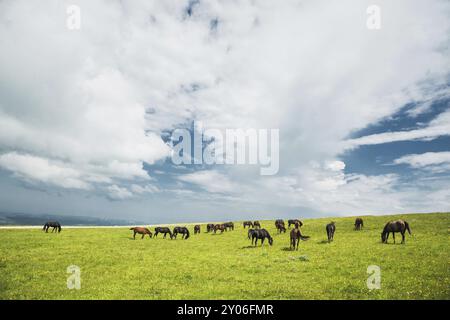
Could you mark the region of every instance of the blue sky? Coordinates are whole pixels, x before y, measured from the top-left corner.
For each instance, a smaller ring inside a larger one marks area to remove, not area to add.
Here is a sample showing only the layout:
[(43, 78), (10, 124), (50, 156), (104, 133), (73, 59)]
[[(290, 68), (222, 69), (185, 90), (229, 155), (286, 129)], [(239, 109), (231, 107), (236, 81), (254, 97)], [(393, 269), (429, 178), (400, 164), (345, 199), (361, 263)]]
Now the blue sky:
[[(112, 1), (108, 3), (77, 0), (56, 4), (31, 4), (27, 1), (5, 1), (0, 4), (0, 124), (0, 211), (140, 219), (150, 223), (275, 218), (446, 211), (450, 211), (450, 120), (449, 56), (450, 3), (443, 1), (379, 1), (381, 29), (367, 28), (369, 1), (287, 1), (276, 5), (269, 1)], [(258, 165), (175, 165), (171, 157), (173, 149), (170, 133), (200, 122), (208, 129), (279, 130), (279, 170), (276, 175), (262, 176)], [(69, 3), (80, 7), (80, 29), (68, 29), (66, 7)]]

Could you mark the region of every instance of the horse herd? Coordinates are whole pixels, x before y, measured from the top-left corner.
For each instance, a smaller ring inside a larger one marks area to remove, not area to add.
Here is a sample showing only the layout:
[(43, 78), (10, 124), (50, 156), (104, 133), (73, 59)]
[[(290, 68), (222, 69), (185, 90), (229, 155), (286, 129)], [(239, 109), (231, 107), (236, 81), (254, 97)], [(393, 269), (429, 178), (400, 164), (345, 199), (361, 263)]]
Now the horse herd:
[[(269, 232), (261, 226), (260, 221), (243, 221), (243, 229), (248, 228), (247, 237), (255, 247), (259, 239), (262, 247), (266, 238), (271, 246), (273, 243), (273, 239)], [(381, 239), (382, 243), (387, 243), (391, 232), (395, 244), (395, 233), (400, 233), (402, 237), (402, 244), (405, 243), (405, 234), (407, 230), (411, 236), (411, 231), (408, 223), (404, 220), (391, 221), (386, 224), (381, 234)], [(309, 240), (309, 236), (302, 235), (300, 229), (303, 225), (302, 221), (296, 219), (292, 219), (288, 221), (288, 228), (294, 227), (290, 232), (290, 249), (294, 250), (298, 250), (300, 240)], [(161, 233), (165, 239), (168, 233), (171, 239), (177, 239), (178, 234), (181, 234), (181, 238), (185, 240), (191, 236), (188, 227), (175, 226), (171, 231), (169, 227), (155, 227), (154, 234), (155, 239)], [(225, 231), (230, 231), (234, 230), (234, 222), (227, 222), (216, 224), (206, 224), (206, 232), (216, 234), (219, 230), (221, 234)], [(147, 235), (152, 239), (153, 235), (149, 228), (143, 227), (134, 227), (129, 229), (133, 231), (133, 239), (135, 239), (137, 234), (142, 235), (141, 240)], [(59, 222), (55, 221), (49, 221), (44, 225), (43, 230), (48, 233), (49, 228), (53, 228), (51, 232), (60, 233), (62, 228)], [(334, 234), (336, 230), (335, 222), (331, 222), (325, 226), (328, 242), (334, 241)], [(281, 219), (276, 219), (275, 224), (278, 233), (286, 233), (285, 221)], [(362, 218), (356, 218), (354, 225), (354, 230), (362, 230), (364, 224)], [(199, 234), (201, 231), (201, 225), (194, 225), (194, 234)]]

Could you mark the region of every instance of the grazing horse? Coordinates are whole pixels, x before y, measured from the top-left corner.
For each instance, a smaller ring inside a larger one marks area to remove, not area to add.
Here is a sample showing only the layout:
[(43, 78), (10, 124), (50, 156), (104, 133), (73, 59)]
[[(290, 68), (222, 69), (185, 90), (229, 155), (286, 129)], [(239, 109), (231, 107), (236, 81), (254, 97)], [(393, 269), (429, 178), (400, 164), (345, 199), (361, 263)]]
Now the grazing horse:
[(278, 225), (282, 225), (284, 226), (285, 224), (283, 220), (282, 219), (279, 219), (275, 220), (275, 227), (278, 228)]
[(405, 243), (405, 234), (406, 230), (411, 236), (411, 233), (409, 225), (406, 221), (402, 220), (399, 220), (395, 221), (391, 221), (386, 224), (381, 234), (381, 237), (382, 243), (387, 243), (390, 231), (392, 233), (395, 244), (395, 234), (396, 232), (400, 232), (402, 236), (402, 244)]
[(282, 233), (282, 232), (286, 233), (286, 229), (284, 225), (278, 225), (277, 229), (278, 231), (278, 233)]
[(254, 227), (253, 226), (253, 223), (250, 221), (244, 221), (243, 224), (244, 229), (248, 226), (250, 228)]
[(261, 228), (260, 222), (258, 221), (254, 221), (253, 223), (253, 227), (256, 228)]
[(295, 226), (295, 228), (291, 230), (290, 235), (290, 249), (297, 250), (298, 250), (299, 241), (302, 240), (304, 241), (309, 239), (311, 237), (307, 236), (303, 236), (300, 231), (299, 224), (300, 223), (296, 223)]
[(328, 240), (328, 242), (330, 242), (334, 240), (334, 234), (336, 229), (335, 224), (335, 222), (332, 222), (326, 225), (326, 229)]
[(252, 245), (254, 240), (254, 244), (256, 247), (258, 239), (262, 240), (261, 241), (261, 246), (263, 245), (265, 238), (268, 238), (268, 241), (271, 246), (272, 246), (273, 242), (273, 238), (270, 235), (266, 229), (253, 229), (253, 232), (251, 233), (252, 241)]
[(225, 223), (224, 224), (224, 225), (226, 229), (227, 231), (227, 229), (234, 230), (234, 223), (232, 222), (227, 222)]
[(182, 234), (182, 239), (186, 240), (187, 239), (188, 239), (190, 235), (189, 230), (185, 227), (175, 227), (173, 231), (173, 233), (171, 237), (172, 239), (175, 238), (176, 240), (178, 232), (179, 233)]
[(356, 218), (355, 220), (354, 227), (355, 225), (355, 230), (361, 230), (363, 226), (363, 219), (361, 218)]
[(164, 235), (164, 239), (165, 239), (167, 234), (169, 234), (170, 238), (172, 238), (172, 234), (171, 230), (167, 227), (156, 227), (155, 230), (155, 236), (156, 238), (159, 233), (163, 233)]
[(222, 234), (225, 230), (226, 232), (226, 228), (224, 224), (216, 224), (214, 227), (214, 232), (216, 235), (217, 230), (220, 230)]
[(289, 219), (288, 222), (288, 226), (290, 229), (291, 225), (296, 225), (297, 223), (300, 227), (304, 225), (303, 224), (300, 220), (296, 219)]
[(208, 233), (212, 231), (214, 231), (214, 224), (207, 224), (207, 231)]
[(48, 233), (48, 229), (51, 227), (53, 228), (52, 230), (52, 234), (54, 231), (56, 234), (56, 232), (60, 233), (61, 231), (61, 226), (59, 222), (55, 221), (48, 221), (50, 222), (46, 222), (42, 230)]
[(134, 234), (133, 233), (133, 237), (135, 240), (136, 233), (141, 234), (142, 234), (142, 236), (141, 238), (142, 240), (147, 233), (151, 239), (152, 238), (152, 234), (150, 230), (148, 228), (140, 227), (132, 227), (134, 228), (130, 228), (130, 230), (133, 230)]
[(200, 225), (195, 225), (194, 228), (194, 234), (200, 233)]

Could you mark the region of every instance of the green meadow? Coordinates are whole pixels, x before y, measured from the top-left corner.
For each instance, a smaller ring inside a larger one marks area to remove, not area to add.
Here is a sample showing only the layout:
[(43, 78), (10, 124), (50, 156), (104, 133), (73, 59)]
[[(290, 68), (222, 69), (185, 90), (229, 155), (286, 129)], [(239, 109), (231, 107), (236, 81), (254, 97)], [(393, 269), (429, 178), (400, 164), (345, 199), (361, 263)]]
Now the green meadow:
[[(275, 239), (272, 247), (268, 245), (252, 247), (242, 224), (235, 221), (235, 230), (218, 234), (207, 233), (204, 224), (199, 235), (193, 235), (193, 225), (188, 225), (192, 236), (187, 240), (168, 240), (159, 235), (157, 239), (132, 239), (132, 232), (126, 228), (64, 228), (60, 234), (45, 233), (38, 229), (0, 229), (0, 299), (450, 299), (449, 237), (450, 213), (387, 216), (363, 216), (365, 228), (361, 231), (353, 231), (354, 217), (318, 219), (303, 219), (302, 234), (311, 236), (310, 240), (301, 242), (298, 251), (290, 251), (289, 246), (289, 233), (277, 234), (273, 221), (261, 221), (262, 227), (267, 229)], [(401, 237), (398, 233), (394, 245), (391, 236), (388, 244), (381, 244), (380, 233), (386, 222), (398, 218), (405, 219), (411, 225), (412, 236), (406, 234), (406, 244), (400, 244)], [(381, 288), (369, 290), (366, 283), (368, 276), (367, 268), (371, 265), (379, 266), (381, 271)], [(70, 275), (66, 270), (71, 264), (80, 267), (81, 289), (68, 289), (67, 280)], [(335, 241), (331, 243), (326, 242), (325, 224), (332, 220), (336, 221)]]

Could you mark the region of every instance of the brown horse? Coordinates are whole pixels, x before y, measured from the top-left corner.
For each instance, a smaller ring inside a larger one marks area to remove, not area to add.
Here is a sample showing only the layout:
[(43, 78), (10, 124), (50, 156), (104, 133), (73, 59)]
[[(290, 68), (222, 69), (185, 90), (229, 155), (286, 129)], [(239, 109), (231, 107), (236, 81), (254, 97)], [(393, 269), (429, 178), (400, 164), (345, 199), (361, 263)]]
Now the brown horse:
[(307, 236), (304, 236), (301, 234), (299, 226), (300, 226), (299, 223), (295, 223), (295, 228), (291, 230), (290, 235), (290, 249), (294, 250), (298, 250), (299, 241), (301, 240), (305, 241), (309, 239), (311, 237)]
[(135, 240), (136, 233), (141, 234), (142, 234), (142, 236), (141, 238), (142, 240), (147, 233), (151, 239), (152, 237), (152, 233), (148, 228), (140, 227), (132, 227), (134, 228), (130, 228), (130, 230), (133, 230), (134, 234), (133, 233), (133, 237)]
[(355, 225), (354, 223), (355, 229), (356, 230), (361, 230), (363, 226), (363, 219), (361, 218), (356, 218), (355, 221)]
[(253, 227), (256, 228), (261, 228), (260, 222), (258, 221), (254, 221), (253, 223)]
[(194, 234), (200, 233), (200, 225), (195, 225), (194, 228)]
[(208, 233), (212, 231), (214, 231), (214, 224), (207, 224), (207, 231)]
[(244, 230), (246, 227), (252, 228), (253, 227), (253, 223), (250, 221), (245, 221), (244, 220), (243, 225)]
[(411, 233), (409, 225), (406, 221), (400, 219), (400, 220), (395, 221), (391, 221), (386, 224), (381, 234), (381, 237), (382, 243), (387, 243), (390, 231), (392, 233), (395, 244), (395, 234), (396, 232), (400, 232), (402, 236), (402, 244), (405, 243), (405, 234), (406, 230), (411, 236)]

